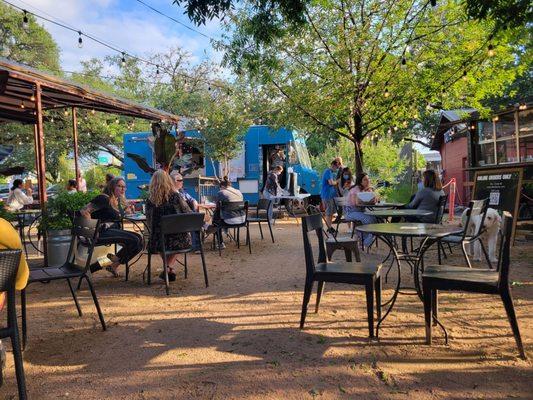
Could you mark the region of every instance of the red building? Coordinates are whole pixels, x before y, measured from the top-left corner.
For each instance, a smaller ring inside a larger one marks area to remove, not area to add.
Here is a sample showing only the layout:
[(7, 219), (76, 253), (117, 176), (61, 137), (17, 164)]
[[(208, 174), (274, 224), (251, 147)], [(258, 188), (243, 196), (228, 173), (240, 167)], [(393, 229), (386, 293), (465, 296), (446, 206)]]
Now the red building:
[(439, 124), (431, 145), (431, 150), (439, 151), (441, 158), (441, 164), (443, 184), (447, 183), (454, 177), (456, 181), (456, 205), (467, 205), (470, 198), (471, 181), (468, 178), (469, 156), (468, 147), (468, 124), (462, 121), (471, 119), (472, 114), (476, 112), (474, 109), (462, 109), (458, 110), (442, 110)]

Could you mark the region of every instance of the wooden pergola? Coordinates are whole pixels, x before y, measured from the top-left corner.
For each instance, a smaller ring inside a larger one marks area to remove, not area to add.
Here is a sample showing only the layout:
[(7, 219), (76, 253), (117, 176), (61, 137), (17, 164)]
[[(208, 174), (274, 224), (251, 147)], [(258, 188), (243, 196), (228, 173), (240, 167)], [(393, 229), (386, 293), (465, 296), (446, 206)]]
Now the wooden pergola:
[(178, 124), (178, 116), (150, 107), (98, 91), (91, 88), (9, 60), (0, 56), (0, 122), (18, 122), (34, 125), (34, 142), (39, 193), (42, 208), (46, 201), (45, 133), (43, 129), (43, 111), (67, 108), (72, 108), (74, 163), (75, 161), (76, 181), (80, 180), (80, 173), (78, 159), (77, 120), (76, 109), (81, 108), (149, 120), (155, 122), (160, 121)]

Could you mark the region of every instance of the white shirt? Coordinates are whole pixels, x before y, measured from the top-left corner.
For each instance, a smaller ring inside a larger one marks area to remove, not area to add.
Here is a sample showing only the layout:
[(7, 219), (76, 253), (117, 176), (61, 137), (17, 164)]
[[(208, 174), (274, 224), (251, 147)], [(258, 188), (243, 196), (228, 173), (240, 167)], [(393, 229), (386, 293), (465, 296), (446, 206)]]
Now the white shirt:
[(82, 177), (80, 177), (78, 184), (78, 191), (81, 192), (86, 193), (87, 191), (87, 185), (86, 180)]
[(16, 188), (16, 189), (12, 191), (6, 201), (6, 206), (9, 211), (16, 211), (22, 209), (25, 205), (33, 203), (33, 199), (31, 196), (27, 196), (20, 188)]

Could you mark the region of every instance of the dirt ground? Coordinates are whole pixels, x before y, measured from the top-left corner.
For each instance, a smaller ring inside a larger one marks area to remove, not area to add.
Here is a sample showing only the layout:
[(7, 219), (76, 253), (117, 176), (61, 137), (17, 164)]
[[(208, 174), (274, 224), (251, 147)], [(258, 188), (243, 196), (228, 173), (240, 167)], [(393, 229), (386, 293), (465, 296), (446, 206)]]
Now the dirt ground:
[[(84, 316), (78, 317), (66, 283), (32, 284), (28, 290), (29, 345), (23, 355), (28, 392), (31, 399), (356, 399), (532, 399), (533, 375), (530, 361), (520, 360), (502, 304), (498, 297), (458, 293), (440, 295), (440, 318), (450, 333), (450, 344), (445, 346), (442, 331), (434, 329), (434, 345), (424, 345), (423, 306), (416, 296), (401, 295), (394, 310), (382, 325), (379, 341), (368, 341), (364, 289), (347, 285), (327, 284), (318, 315), (310, 307), (305, 330), (298, 330), (305, 272), (300, 226), (284, 220), (275, 226), (276, 243), (260, 239), (257, 227), (252, 228), (253, 255), (231, 243), (220, 258), (217, 252), (207, 251), (210, 287), (205, 289), (198, 256), (190, 257), (189, 279), (185, 280), (181, 269), (168, 297), (155, 271), (152, 286), (143, 285), (141, 274), (146, 264), (146, 256), (134, 268), (129, 282), (111, 277), (105, 272), (95, 273), (96, 290), (108, 325), (108, 331), (102, 332), (86, 284), (79, 293)], [(532, 303), (533, 291), (532, 244), (519, 240), (512, 251), (513, 294), (522, 335), (529, 357), (533, 357)], [(13, 359), (9, 351), (6, 372), (6, 382), (0, 390), (0, 399), (16, 398)], [(363, 255), (364, 259), (379, 262), (385, 256), (382, 243), (379, 248)], [(385, 285), (384, 298), (389, 299), (393, 285), (391, 281)], [(404, 266), (404, 279), (413, 281), (408, 268)], [(456, 251), (451, 261), (461, 262)], [(426, 263), (436, 259), (434, 254), (429, 254)], [(337, 252), (333, 258), (341, 258), (342, 252)]]

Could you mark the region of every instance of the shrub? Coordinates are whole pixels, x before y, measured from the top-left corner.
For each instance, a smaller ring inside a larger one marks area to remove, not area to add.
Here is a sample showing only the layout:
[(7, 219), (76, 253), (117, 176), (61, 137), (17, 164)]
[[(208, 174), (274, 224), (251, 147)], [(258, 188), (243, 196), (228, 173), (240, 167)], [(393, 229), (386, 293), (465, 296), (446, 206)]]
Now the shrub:
[(48, 201), (47, 206), (46, 215), (43, 216), (39, 226), (39, 230), (53, 230), (72, 229), (72, 219), (76, 211), (78, 211), (93, 199), (99, 192), (89, 192), (85, 193), (79, 192), (73, 193), (69, 193), (65, 191), (60, 191), (57, 196)]

